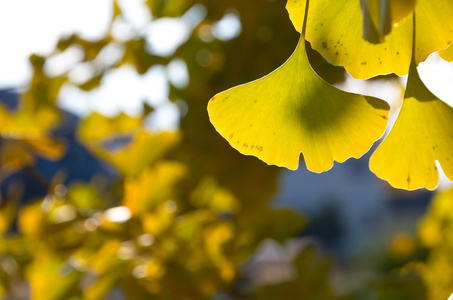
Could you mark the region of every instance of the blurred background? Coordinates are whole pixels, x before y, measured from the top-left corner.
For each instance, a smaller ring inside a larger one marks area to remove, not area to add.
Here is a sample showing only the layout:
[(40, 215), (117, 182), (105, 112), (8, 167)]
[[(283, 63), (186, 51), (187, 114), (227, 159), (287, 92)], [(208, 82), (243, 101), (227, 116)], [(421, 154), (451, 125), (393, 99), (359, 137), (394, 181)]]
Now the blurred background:
[[(435, 192), (423, 190), (408, 192), (392, 188), (368, 170), (369, 153), (359, 160), (351, 159), (322, 174), (307, 172), (301, 157), (301, 167), (296, 172), (268, 165), (255, 158), (241, 155), (216, 133), (207, 116), (207, 102), (218, 92), (265, 75), (279, 66), (292, 54), (299, 37), (288, 17), (285, 0), (95, 0), (0, 1), (0, 234), (0, 299), (106, 299), (196, 299), (228, 300), (233, 299), (352, 299), (363, 300), (446, 299), (453, 291), (453, 191), (450, 183), (441, 173), (441, 184)], [(382, 76), (366, 81), (353, 79), (340, 67), (333, 66), (308, 46), (309, 61), (320, 76), (341, 89), (380, 97), (392, 105), (390, 125), (397, 115), (404, 90), (405, 77)], [(435, 94), (451, 103), (453, 96), (453, 65), (442, 61), (435, 52), (419, 69), (422, 79)]]

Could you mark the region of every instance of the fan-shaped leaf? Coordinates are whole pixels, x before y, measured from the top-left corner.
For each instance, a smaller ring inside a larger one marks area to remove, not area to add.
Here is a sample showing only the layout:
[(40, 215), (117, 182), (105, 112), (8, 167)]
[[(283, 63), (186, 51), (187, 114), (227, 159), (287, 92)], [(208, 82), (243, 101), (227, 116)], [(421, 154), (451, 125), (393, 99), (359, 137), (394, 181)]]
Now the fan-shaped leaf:
[(296, 49), (286, 63), (270, 74), (258, 80), (231, 89), (218, 94), (209, 101), (208, 110), (211, 121), (219, 133), (235, 148), (243, 154), (256, 156), (267, 163), (294, 169), (298, 167), (300, 152), (302, 152), (308, 169), (317, 172), (325, 171), (332, 167), (334, 161), (342, 162), (351, 157), (359, 157), (369, 149), (374, 141), (381, 136), (387, 123), (388, 105), (379, 99), (344, 92), (328, 84), (315, 73), (309, 64), (305, 49), (305, 42), (303, 34)]
[(412, 190), (423, 187), (433, 190), (438, 185), (438, 173), (436, 168), (435, 161), (439, 161), (445, 173), (449, 178), (453, 180), (453, 134), (451, 130), (453, 126), (453, 108), (435, 97), (423, 84), (414, 65), (412, 65), (408, 81), (407, 88), (400, 113), (391, 131), (372, 156), (370, 162), (370, 169), (379, 177), (388, 181), (392, 186), (405, 189)]

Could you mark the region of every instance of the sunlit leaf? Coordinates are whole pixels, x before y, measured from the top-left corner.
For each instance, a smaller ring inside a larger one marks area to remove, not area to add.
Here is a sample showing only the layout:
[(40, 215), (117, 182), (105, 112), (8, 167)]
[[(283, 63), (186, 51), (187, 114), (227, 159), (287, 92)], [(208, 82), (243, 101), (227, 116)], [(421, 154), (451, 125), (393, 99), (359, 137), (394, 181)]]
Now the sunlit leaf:
[(443, 50), (438, 51), (439, 55), (445, 60), (449, 62), (452, 62), (453, 60), (453, 44), (450, 44), (449, 47)]
[[(306, 38), (318, 52), (335, 65), (343, 65), (352, 77), (364, 79), (381, 74), (395, 73), (399, 75), (404, 75), (408, 72), (411, 59), (412, 39), (412, 17), (406, 18), (386, 36), (385, 42), (378, 44), (372, 44), (362, 38), (362, 29), (360, 25), (362, 20), (359, 1), (353, 0), (330, 1), (327, 9), (325, 1), (319, 0), (311, 0), (308, 19)], [(417, 53), (415, 59), (417, 64), (423, 61), (433, 52), (446, 48), (453, 37), (453, 19), (449, 16), (453, 15), (453, 3), (449, 1), (434, 2), (429, 0), (420, 0), (416, 2), (415, 12), (417, 16), (416, 33), (416, 45)], [(292, 21), (298, 31), (302, 29), (304, 0), (289, 0), (287, 6)]]
[(432, 190), (437, 186), (439, 177), (435, 162), (439, 161), (446, 176), (453, 180), (453, 135), (450, 130), (453, 126), (453, 108), (437, 98), (425, 87), (418, 74), (415, 65), (412, 65), (401, 110), (395, 123), (388, 135), (372, 156), (370, 162), (370, 169), (379, 177), (386, 180), (394, 187), (412, 190), (423, 187)]
[(298, 168), (300, 152), (302, 152), (308, 169), (315, 172), (321, 172), (330, 169), (335, 161), (342, 162), (351, 157), (361, 157), (383, 133), (387, 122), (388, 106), (384, 101), (375, 98), (344, 92), (328, 84), (315, 73), (309, 64), (305, 49), (305, 41), (303, 35), (294, 53), (285, 64), (270, 74), (258, 80), (228, 90), (214, 96), (208, 104), (209, 117), (218, 132), (235, 148), (243, 154), (256, 156), (267, 163), (294, 169)]
[(133, 214), (138, 214), (143, 213), (161, 203), (172, 198), (177, 184), (186, 174), (187, 171), (184, 165), (174, 162), (166, 162), (160, 161), (154, 168), (144, 169), (138, 177), (125, 179), (125, 190), (123, 202), (123, 205), (129, 208)]
[(141, 171), (161, 158), (173, 147), (180, 141), (180, 134), (177, 132), (164, 132), (156, 134), (139, 129), (132, 138), (132, 141), (124, 147), (119, 149), (109, 150), (101, 145), (92, 144), (90, 147), (94, 152), (112, 164), (121, 171), (124, 175), (131, 176), (137, 176)]
[(145, 130), (140, 126), (143, 121), (143, 117), (131, 117), (124, 113), (112, 118), (107, 117), (97, 113), (94, 113), (81, 122), (79, 129), (79, 138), (94, 152), (111, 163), (121, 171), (124, 175), (136, 176), (145, 168), (149, 165), (154, 163), (164, 155), (179, 142), (181, 137), (179, 132), (170, 132), (152, 133)]
[(26, 276), (30, 283), (31, 291), (31, 299), (34, 300), (47, 299), (51, 300), (68, 299), (70, 296), (73, 289), (76, 288), (81, 273), (76, 270), (69, 264), (53, 253), (39, 249), (35, 259), (28, 269)]
[(41, 206), (38, 202), (31, 205), (26, 206), (19, 211), (18, 224), (21, 233), (32, 238), (33, 239), (38, 240), (42, 234), (43, 228), (44, 217)]
[[(33, 156), (37, 155), (52, 160), (57, 160), (61, 158), (66, 151), (66, 144), (61, 140), (55, 140), (48, 132), (58, 119), (58, 114), (54, 108), (50, 108), (45, 105), (41, 105), (34, 102), (36, 99), (29, 98), (27, 102), (16, 111), (9, 111), (0, 106), (0, 137), (3, 141), (2, 149), (0, 149), (0, 156), (1, 164), (12, 171), (19, 169), (26, 166), (32, 166), (35, 160)], [(27, 100), (27, 95), (24, 99)]]
[(138, 128), (143, 121), (143, 117), (132, 117), (124, 113), (119, 114), (114, 117), (108, 117), (98, 113), (94, 112), (89, 116), (82, 121), (79, 126), (79, 136), (82, 140), (87, 141), (94, 141), (108, 138), (110, 136), (115, 136), (132, 131)]

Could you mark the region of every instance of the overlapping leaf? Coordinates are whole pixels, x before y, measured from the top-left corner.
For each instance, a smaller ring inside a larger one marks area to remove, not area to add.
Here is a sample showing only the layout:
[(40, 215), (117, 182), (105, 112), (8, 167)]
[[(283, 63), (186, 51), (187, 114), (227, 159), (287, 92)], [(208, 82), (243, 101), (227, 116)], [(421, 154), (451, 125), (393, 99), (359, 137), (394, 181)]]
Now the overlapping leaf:
[(412, 64), (402, 107), (398, 117), (392, 129), (386, 138), (372, 156), (370, 162), (370, 169), (379, 177), (386, 180), (395, 187), (411, 190), (423, 187), (433, 190), (438, 184), (438, 173), (435, 163), (437, 159), (448, 178), (453, 179), (453, 135), (451, 131), (453, 127), (453, 108), (437, 98), (425, 87), (418, 74), (415, 64)]
[[(310, 66), (305, 49), (305, 41), (303, 33), (296, 50), (286, 63), (270, 74), (256, 81), (239, 86), (218, 94), (209, 101), (208, 110), (211, 121), (219, 133), (235, 148), (243, 154), (256, 156), (267, 163), (294, 169), (298, 167), (300, 153), (302, 152), (308, 169), (317, 172), (325, 171), (332, 167), (334, 161), (342, 162), (351, 157), (359, 157), (369, 149), (374, 141), (381, 136), (387, 123), (388, 105), (379, 99), (343, 92), (328, 84), (317, 75)], [(305, 4), (300, 1), (301, 9), (305, 10)]]
[[(411, 59), (412, 39), (412, 17), (408, 18), (392, 29), (391, 33), (386, 36), (385, 42), (378, 44), (372, 44), (362, 38), (362, 19), (359, 1), (353, 0), (344, 0), (327, 2), (320, 0), (311, 0), (310, 5), (310, 12), (308, 18), (306, 38), (318, 52), (335, 65), (343, 65), (352, 77), (364, 79), (381, 74), (395, 73), (399, 75), (404, 75), (408, 72)], [(453, 3), (449, 1), (440, 1), (420, 0), (416, 2), (415, 11), (417, 15), (416, 36), (417, 42), (416, 46), (417, 52), (415, 59), (416, 63), (423, 61), (433, 52), (446, 48), (453, 38)], [(289, 0), (287, 6), (292, 21), (298, 31), (302, 28), (304, 0)]]
[(415, 5), (415, 0), (360, 0), (363, 23), (363, 38), (372, 43), (380, 43), (384, 42), (384, 37), (391, 32), (393, 26), (400, 22), (405, 18), (411, 14)]
[(444, 49), (439, 51), (439, 55), (445, 60), (449, 62), (452, 62), (453, 60), (453, 47), (451, 43), (448, 48)]

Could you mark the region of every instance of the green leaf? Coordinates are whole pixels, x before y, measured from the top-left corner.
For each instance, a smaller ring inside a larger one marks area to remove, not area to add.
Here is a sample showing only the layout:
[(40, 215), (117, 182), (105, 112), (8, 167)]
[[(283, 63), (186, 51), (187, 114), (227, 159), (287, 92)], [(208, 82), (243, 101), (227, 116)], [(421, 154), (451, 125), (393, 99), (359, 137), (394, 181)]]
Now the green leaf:
[(218, 132), (235, 148), (243, 154), (255, 156), (267, 163), (292, 169), (298, 169), (299, 157), (302, 151), (308, 169), (315, 172), (325, 171), (333, 167), (333, 161), (343, 162), (350, 157), (361, 157), (383, 133), (386, 125), (389, 107), (384, 101), (375, 98), (344, 92), (327, 83), (315, 73), (309, 63), (306, 53), (304, 35), (302, 35), (295, 51), (285, 64), (270, 74), (260, 79), (228, 90), (214, 96), (208, 104), (209, 117)]
[(453, 179), (453, 135), (450, 130), (453, 126), (453, 108), (437, 98), (425, 87), (418, 74), (414, 63), (409, 73), (407, 88), (400, 113), (391, 131), (372, 156), (370, 162), (370, 169), (379, 177), (386, 180), (394, 187), (412, 190), (423, 187), (432, 190), (438, 185), (438, 172), (434, 162), (438, 160), (448, 178)]
[[(372, 44), (362, 38), (362, 31), (360, 26), (362, 19), (359, 2), (355, 0), (348, 0), (330, 1), (327, 10), (325, 1), (319, 0), (311, 0), (310, 5), (310, 10), (307, 23), (306, 38), (311, 43), (313, 48), (334, 64), (344, 66), (348, 73), (356, 78), (365, 79), (381, 74), (395, 73), (401, 76), (407, 74), (410, 65), (412, 49), (412, 17), (406, 18), (386, 36), (385, 42), (378, 44)], [(446, 48), (453, 37), (453, 3), (449, 1), (440, 1), (420, 0), (416, 2), (415, 11), (417, 15), (416, 38), (417, 42), (416, 46), (417, 52), (415, 59), (416, 63), (422, 62), (433, 52)], [(287, 7), (292, 21), (296, 29), (300, 31), (303, 20), (303, 12), (301, 8), (306, 0), (288, 0)]]

